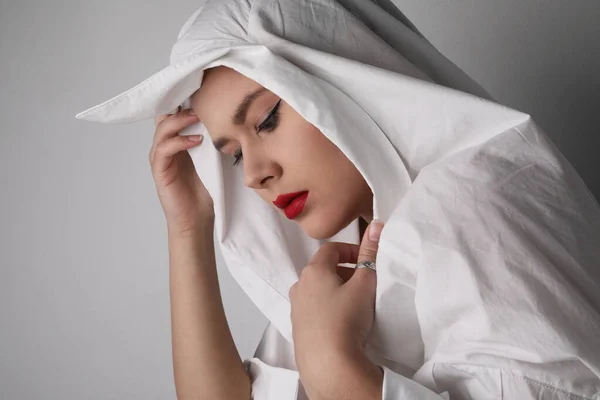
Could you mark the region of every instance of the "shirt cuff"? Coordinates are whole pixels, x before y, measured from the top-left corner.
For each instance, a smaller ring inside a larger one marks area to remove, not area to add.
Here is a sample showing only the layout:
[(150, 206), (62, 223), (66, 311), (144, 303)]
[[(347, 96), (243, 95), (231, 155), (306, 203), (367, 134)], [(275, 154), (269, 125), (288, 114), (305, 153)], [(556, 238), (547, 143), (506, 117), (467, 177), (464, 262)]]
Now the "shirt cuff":
[(297, 400), (298, 393), (299, 377), (298, 371), (282, 368), (274, 367), (264, 363), (258, 358), (253, 358), (244, 360), (243, 364), (250, 377), (252, 385), (252, 391), (251, 400)]
[(385, 366), (380, 365), (384, 372), (383, 381), (382, 400), (450, 400), (449, 396), (447, 392), (440, 394), (435, 393), (426, 387), (393, 371)]

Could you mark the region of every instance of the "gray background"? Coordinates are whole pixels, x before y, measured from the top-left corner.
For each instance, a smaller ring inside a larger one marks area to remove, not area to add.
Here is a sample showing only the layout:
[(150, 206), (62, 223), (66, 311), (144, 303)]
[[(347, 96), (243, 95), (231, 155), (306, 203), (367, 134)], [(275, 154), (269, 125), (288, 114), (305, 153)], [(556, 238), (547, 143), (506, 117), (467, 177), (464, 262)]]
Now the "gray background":
[[(196, 1), (130, 0), (78, 1), (2, 0), (0, 7), (0, 196), (0, 399), (175, 399), (172, 371), (166, 226), (147, 160), (154, 132), (151, 120), (127, 125), (104, 125), (75, 120), (74, 114), (128, 89), (165, 66), (180, 27), (197, 6)], [(436, 47), (484, 86), (500, 102), (532, 114), (578, 170), (597, 198), (600, 194), (600, 162), (596, 156), (600, 121), (600, 44), (600, 3), (596, 0), (394, 0)], [(251, 356), (267, 322), (220, 264), (219, 271), (226, 312), (237, 345), (243, 358)]]

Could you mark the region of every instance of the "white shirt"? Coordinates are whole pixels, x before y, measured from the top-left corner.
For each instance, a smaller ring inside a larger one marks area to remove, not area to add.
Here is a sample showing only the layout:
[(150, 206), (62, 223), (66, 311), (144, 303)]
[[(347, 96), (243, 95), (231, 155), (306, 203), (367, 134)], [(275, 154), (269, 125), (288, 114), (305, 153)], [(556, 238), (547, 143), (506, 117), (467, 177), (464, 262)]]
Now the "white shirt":
[[(200, 87), (204, 69), (224, 64), (272, 91), (334, 143), (360, 171), (374, 195), (374, 217), (385, 221), (377, 257), (377, 284), (375, 317), (367, 355), (384, 369), (384, 400), (437, 399), (599, 399), (600, 383), (600, 207), (573, 168), (528, 115), (493, 102), (481, 87), (428, 43), (397, 9), (384, 0), (204, 0), (184, 25), (172, 50), (170, 65), (133, 88), (78, 115), (82, 119), (106, 122), (132, 122), (174, 109)], [(214, 149), (201, 123), (185, 128), (180, 135), (205, 133), (204, 144), (188, 150), (197, 172), (214, 201), (218, 244), (231, 274), (271, 323), (253, 359), (245, 360), (252, 378), (255, 400), (303, 399), (294, 362), (288, 291), (321, 243), (306, 236), (299, 227), (243, 185), (243, 169), (234, 167)], [(358, 244), (356, 221), (334, 239)]]
[[(442, 163), (424, 169), (387, 222), (381, 237), (378, 266), (378, 292), (397, 297), (398, 313), (396, 345), (420, 347), (409, 332), (418, 332), (423, 352), (407, 353), (407, 366), (367, 353), (372, 361), (384, 368), (383, 400), (474, 399), (566, 399), (600, 399), (600, 327), (599, 323), (600, 261), (593, 246), (600, 246), (599, 206), (588, 193), (577, 191), (582, 188), (580, 178), (559, 153), (552, 154), (542, 134), (529, 121), (528, 128), (504, 133), (493, 140), (458, 153)], [(293, 346), (270, 324), (265, 331), (254, 357), (245, 361), (252, 379), (254, 399), (306, 400), (294, 361)], [(406, 317), (405, 305), (411, 301), (418, 317), (412, 321)]]

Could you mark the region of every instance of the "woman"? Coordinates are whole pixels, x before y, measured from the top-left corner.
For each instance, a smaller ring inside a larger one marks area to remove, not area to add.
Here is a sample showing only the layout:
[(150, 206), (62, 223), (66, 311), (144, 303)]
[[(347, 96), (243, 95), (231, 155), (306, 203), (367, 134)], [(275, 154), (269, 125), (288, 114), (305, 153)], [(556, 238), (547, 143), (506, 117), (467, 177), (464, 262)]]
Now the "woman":
[[(229, 398), (286, 399), (367, 399), (596, 398), (600, 390), (600, 275), (599, 270), (600, 210), (580, 177), (527, 115), (494, 103), (486, 92), (434, 49), (392, 4), (381, 1), (208, 0), (186, 21), (172, 50), (171, 65), (132, 89), (76, 117), (105, 122), (130, 122), (159, 114), (150, 161), (169, 229), (175, 379), (179, 398)], [(252, 360), (240, 360), (227, 327), (218, 292), (212, 239), (213, 227), (230, 273), (271, 322)], [(376, 256), (377, 272), (365, 267), (354, 272), (337, 265), (348, 263), (369, 267)], [(190, 142), (186, 136), (204, 132), (211, 143)], [(197, 113), (164, 114), (181, 104)], [(370, 226), (363, 237), (365, 222), (384, 221)]]

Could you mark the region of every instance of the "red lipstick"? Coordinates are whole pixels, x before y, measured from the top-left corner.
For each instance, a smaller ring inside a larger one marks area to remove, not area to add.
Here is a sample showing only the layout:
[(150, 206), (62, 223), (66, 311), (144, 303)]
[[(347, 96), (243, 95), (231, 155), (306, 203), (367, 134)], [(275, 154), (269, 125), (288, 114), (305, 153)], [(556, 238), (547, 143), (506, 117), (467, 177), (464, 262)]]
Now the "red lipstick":
[(285, 214), (288, 219), (293, 219), (302, 212), (306, 202), (309, 192), (307, 191), (303, 191), (301, 192), (297, 192), (284, 194), (277, 197), (277, 199), (272, 203), (279, 208), (283, 209)]

